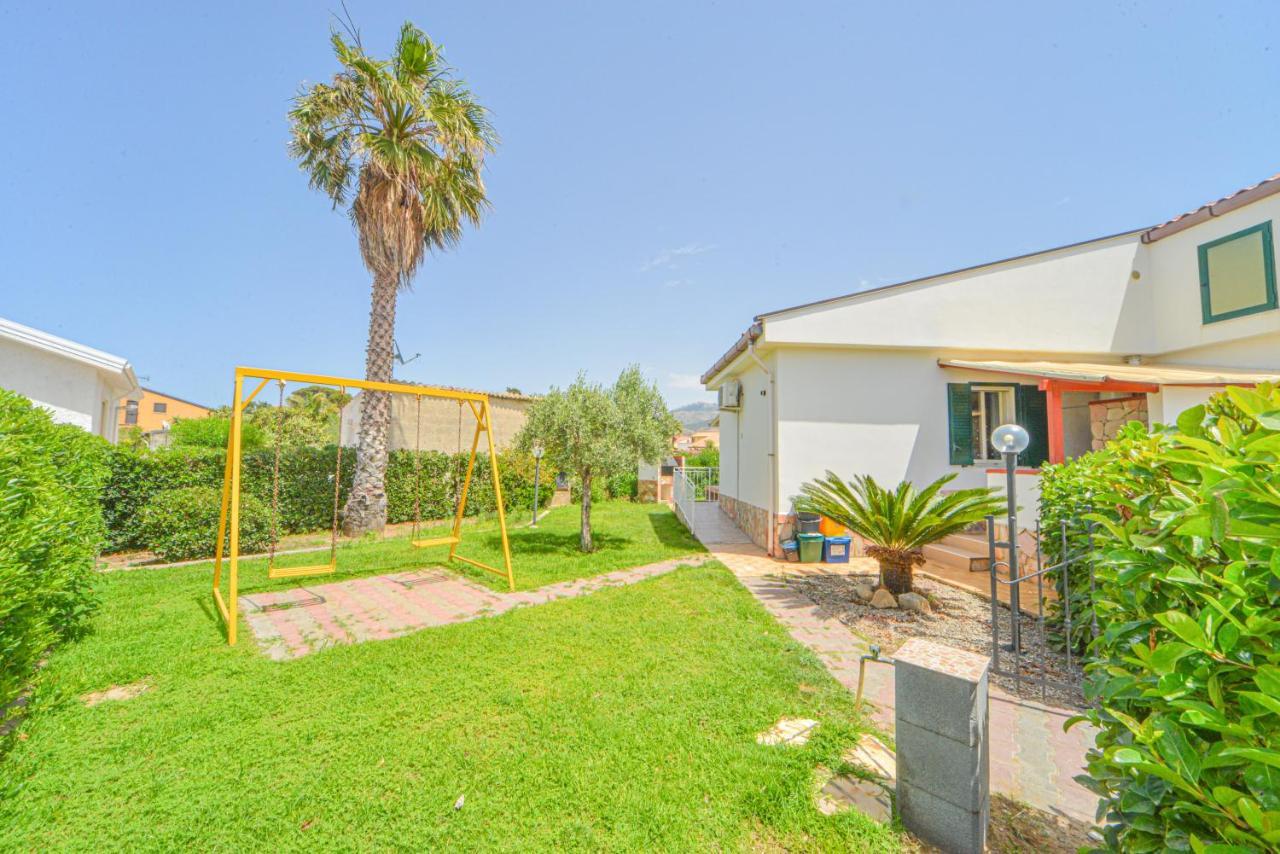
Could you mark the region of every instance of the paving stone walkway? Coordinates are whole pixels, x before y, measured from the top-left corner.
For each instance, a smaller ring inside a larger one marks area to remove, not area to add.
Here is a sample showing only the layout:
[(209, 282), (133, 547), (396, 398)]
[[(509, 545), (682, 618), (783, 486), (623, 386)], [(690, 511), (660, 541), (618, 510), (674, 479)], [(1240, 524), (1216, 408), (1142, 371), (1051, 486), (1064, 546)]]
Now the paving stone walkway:
[(275, 660), (297, 658), (330, 646), (396, 637), (426, 628), (494, 616), (520, 607), (580, 596), (605, 588), (627, 585), (670, 572), (681, 566), (695, 566), (711, 559), (709, 555), (700, 554), (512, 593), (501, 593), (441, 569), (432, 568), (240, 596), (239, 601), (245, 618), (263, 652)]
[[(1083, 758), (1096, 733), (1085, 724), (1064, 733), (1061, 726), (1073, 713), (1012, 696), (993, 685), (990, 689), (990, 765), (992, 790), (1041, 809), (1092, 824), (1097, 798), (1072, 779), (1083, 771)], [(831, 672), (848, 690), (856, 692), (860, 657), (869, 650), (869, 644), (836, 619), (821, 617), (815, 603), (778, 579), (780, 575), (829, 572), (833, 568), (820, 564), (793, 564), (775, 560), (755, 545), (706, 543), (714, 556), (732, 570), (739, 580), (792, 635), (815, 652)], [(863, 697), (873, 705), (873, 719), (889, 734), (894, 728), (894, 673), (891, 665), (868, 663)], [(860, 568), (854, 563), (842, 573)]]

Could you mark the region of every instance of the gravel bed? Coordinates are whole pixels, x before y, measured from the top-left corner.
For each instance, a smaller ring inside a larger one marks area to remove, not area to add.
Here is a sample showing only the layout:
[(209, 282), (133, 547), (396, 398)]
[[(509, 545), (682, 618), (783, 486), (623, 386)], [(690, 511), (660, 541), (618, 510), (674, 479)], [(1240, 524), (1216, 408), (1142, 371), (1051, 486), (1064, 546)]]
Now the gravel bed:
[[(975, 594), (916, 575), (914, 590), (927, 598), (933, 609), (932, 615), (897, 609), (875, 609), (859, 601), (854, 592), (855, 586), (877, 583), (875, 572), (845, 575), (786, 576), (778, 579), (814, 601), (823, 617), (836, 618), (858, 634), (879, 645), (884, 655), (891, 656), (907, 639), (921, 637), (987, 656), (991, 654), (991, 607), (989, 601)], [(1079, 690), (1080, 672), (1073, 658), (1073, 672), (1069, 672), (1064, 654), (1041, 643), (1038, 618), (1024, 613), (1020, 621), (1023, 641), (1020, 672), (1023, 676), (1020, 688), (1013, 675), (992, 674), (992, 680), (1004, 690), (1032, 700), (1042, 700), (1039, 678), (1043, 671), (1050, 680), (1075, 685), (1071, 690), (1050, 683), (1042, 699), (1049, 704), (1072, 709), (1084, 709), (1084, 699)], [(1007, 642), (1012, 621), (1009, 609), (998, 607), (1001, 642)], [(1001, 670), (1014, 671), (1013, 653), (1001, 650)]]

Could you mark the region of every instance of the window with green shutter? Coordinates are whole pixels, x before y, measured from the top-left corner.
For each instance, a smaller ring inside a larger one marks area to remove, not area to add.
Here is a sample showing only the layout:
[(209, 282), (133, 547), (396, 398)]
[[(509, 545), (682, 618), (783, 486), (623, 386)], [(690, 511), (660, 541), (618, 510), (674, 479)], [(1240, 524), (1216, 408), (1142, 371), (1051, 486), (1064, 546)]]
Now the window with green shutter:
[(969, 383), (947, 383), (949, 425), (950, 465), (969, 465), (973, 464), (972, 396)]
[(1203, 322), (1207, 324), (1245, 315), (1277, 308), (1277, 299), (1271, 225), (1269, 221), (1198, 246), (1198, 254)]
[(1012, 421), (1026, 428), (1032, 439), (1028, 449), (1019, 457), (1018, 464), (1025, 467), (1038, 467), (1046, 461), (1048, 456), (1046, 395), (1037, 386), (1008, 383), (948, 383), (947, 388), (949, 435), (949, 460), (952, 465), (972, 465), (976, 463), (1002, 463), (1000, 456), (990, 444), (989, 436), (996, 427)]

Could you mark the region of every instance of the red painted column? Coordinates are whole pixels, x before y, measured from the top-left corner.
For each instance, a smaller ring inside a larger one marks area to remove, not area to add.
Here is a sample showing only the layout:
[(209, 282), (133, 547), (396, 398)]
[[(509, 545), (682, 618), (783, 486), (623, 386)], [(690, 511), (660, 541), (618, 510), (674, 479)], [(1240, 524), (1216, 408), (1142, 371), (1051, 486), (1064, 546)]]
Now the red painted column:
[(1065, 449), (1062, 392), (1057, 381), (1051, 380), (1042, 380), (1041, 387), (1046, 393), (1049, 463), (1060, 463), (1065, 461)]

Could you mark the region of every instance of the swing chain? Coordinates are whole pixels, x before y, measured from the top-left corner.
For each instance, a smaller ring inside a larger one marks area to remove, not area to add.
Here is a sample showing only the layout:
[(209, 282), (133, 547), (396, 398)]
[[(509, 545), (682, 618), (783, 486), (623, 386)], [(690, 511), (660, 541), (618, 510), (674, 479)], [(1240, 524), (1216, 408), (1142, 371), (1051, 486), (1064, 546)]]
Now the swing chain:
[(416, 402), (415, 442), (414, 465), (415, 484), (414, 499), (414, 520), (411, 539), (417, 539), (420, 523), (421, 485), (421, 395), (416, 395)]
[(271, 537), (269, 551), (269, 567), (273, 565), (278, 545), (278, 521), (279, 487), (281, 452), (281, 447), (284, 425), (284, 392), (285, 384), (283, 380), (278, 380), (279, 396), (278, 405), (277, 426), (275, 440), (272, 486), (271, 523)]
[[(339, 435), (336, 463), (331, 531), (330, 563), (336, 562), (336, 555), (339, 521), (339, 506), (342, 470), (343, 444)], [(340, 392), (345, 396), (345, 387), (340, 386)]]

